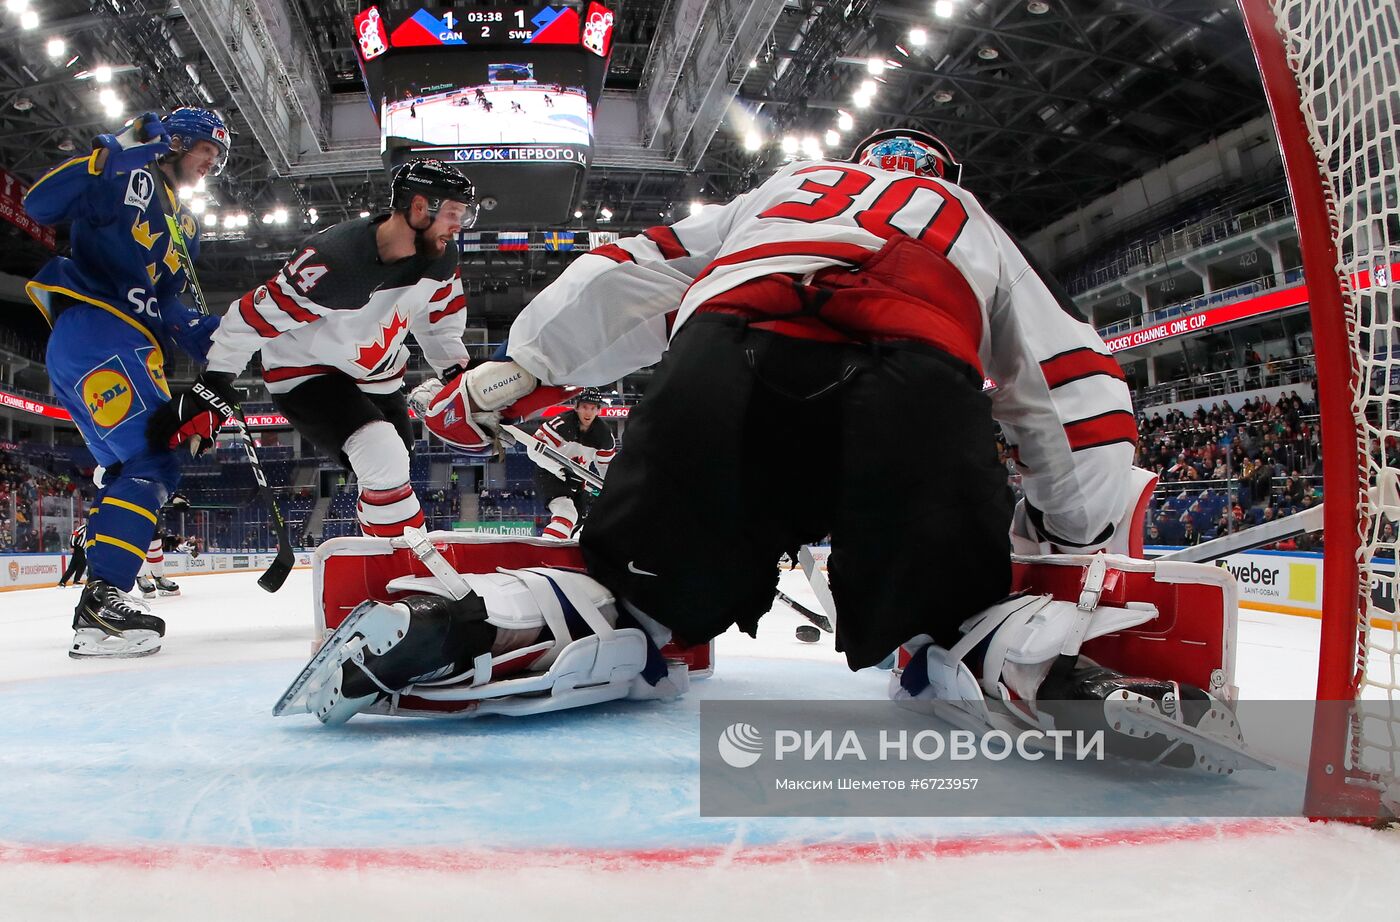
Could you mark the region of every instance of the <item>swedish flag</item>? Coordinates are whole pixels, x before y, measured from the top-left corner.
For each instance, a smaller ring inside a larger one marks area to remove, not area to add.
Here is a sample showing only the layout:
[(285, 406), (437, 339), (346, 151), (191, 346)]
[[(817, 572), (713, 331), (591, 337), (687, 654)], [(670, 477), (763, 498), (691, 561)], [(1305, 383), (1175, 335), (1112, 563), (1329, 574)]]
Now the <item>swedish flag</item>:
[(548, 251), (563, 252), (572, 251), (574, 247), (574, 232), (553, 232), (544, 235), (544, 249)]

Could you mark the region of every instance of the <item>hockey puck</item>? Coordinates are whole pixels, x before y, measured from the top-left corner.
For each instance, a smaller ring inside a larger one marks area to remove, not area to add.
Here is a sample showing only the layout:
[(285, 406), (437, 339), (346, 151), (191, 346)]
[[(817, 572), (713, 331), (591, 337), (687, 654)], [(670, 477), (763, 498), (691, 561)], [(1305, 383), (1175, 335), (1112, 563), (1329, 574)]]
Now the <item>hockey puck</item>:
[(797, 626), (795, 633), (796, 639), (805, 643), (815, 643), (820, 639), (821, 633), (819, 629), (813, 625), (805, 624)]

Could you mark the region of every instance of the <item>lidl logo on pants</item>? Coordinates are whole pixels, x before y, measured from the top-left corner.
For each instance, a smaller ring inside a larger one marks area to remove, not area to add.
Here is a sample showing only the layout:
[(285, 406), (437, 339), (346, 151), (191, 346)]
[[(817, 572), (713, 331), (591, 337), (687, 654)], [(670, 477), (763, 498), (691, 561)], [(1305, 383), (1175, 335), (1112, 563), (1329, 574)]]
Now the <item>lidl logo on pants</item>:
[(127, 421), (140, 415), (145, 409), (144, 401), (136, 390), (124, 364), (119, 357), (113, 356), (83, 376), (75, 388), (91, 419), (105, 440), (108, 433)]

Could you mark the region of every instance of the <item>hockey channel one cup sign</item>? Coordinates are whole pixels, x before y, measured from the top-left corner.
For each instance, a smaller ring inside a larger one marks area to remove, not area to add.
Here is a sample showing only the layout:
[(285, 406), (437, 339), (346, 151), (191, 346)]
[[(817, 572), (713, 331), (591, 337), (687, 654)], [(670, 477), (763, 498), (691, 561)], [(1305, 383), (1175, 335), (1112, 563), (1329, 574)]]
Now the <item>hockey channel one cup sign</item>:
[[(1244, 735), (1243, 758), (1228, 766), (1229, 755), (1199, 760), (1196, 750), (1176, 745), (1161, 762), (1189, 762), (1190, 769), (1120, 755), (1125, 738), (1104, 727), (1104, 701), (1042, 702), (1060, 729), (1005, 722), (1002, 729), (973, 729), (946, 706), (926, 702), (709, 700), (701, 702), (700, 807), (701, 816), (883, 816), (1244, 817), (1301, 815), (1310, 735), (1316, 709), (1343, 708), (1358, 720), (1383, 719), (1384, 702), (1245, 701), (1221, 709), (1209, 728), (1229, 738), (1236, 720)], [(1158, 737), (1140, 743), (1158, 754), (1169, 744)]]

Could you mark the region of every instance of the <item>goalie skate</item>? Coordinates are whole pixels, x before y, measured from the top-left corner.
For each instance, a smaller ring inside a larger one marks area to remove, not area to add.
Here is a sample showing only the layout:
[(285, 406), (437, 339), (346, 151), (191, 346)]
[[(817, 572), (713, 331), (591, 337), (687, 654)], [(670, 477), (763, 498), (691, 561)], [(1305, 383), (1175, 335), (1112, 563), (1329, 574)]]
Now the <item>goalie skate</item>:
[(1274, 770), (1275, 766), (1251, 753), (1244, 744), (1238, 721), (1223, 705), (1215, 702), (1194, 727), (1163, 712), (1160, 703), (1150, 698), (1135, 694), (1125, 689), (1114, 693), (1104, 703), (1105, 717), (1116, 732), (1145, 739), (1159, 733), (1178, 744), (1190, 746), (1195, 754), (1194, 770), (1218, 774), (1231, 774), (1237, 770)]
[(324, 724), (342, 723), (374, 702), (376, 695), (348, 699), (341, 694), (341, 668), (346, 662), (355, 661), (363, 664), (365, 648), (380, 656), (393, 648), (404, 635), (409, 621), (409, 613), (395, 606), (369, 600), (356, 607), (326, 638), (316, 653), (290, 685), (273, 708), (274, 717), (292, 713), (314, 713)]

